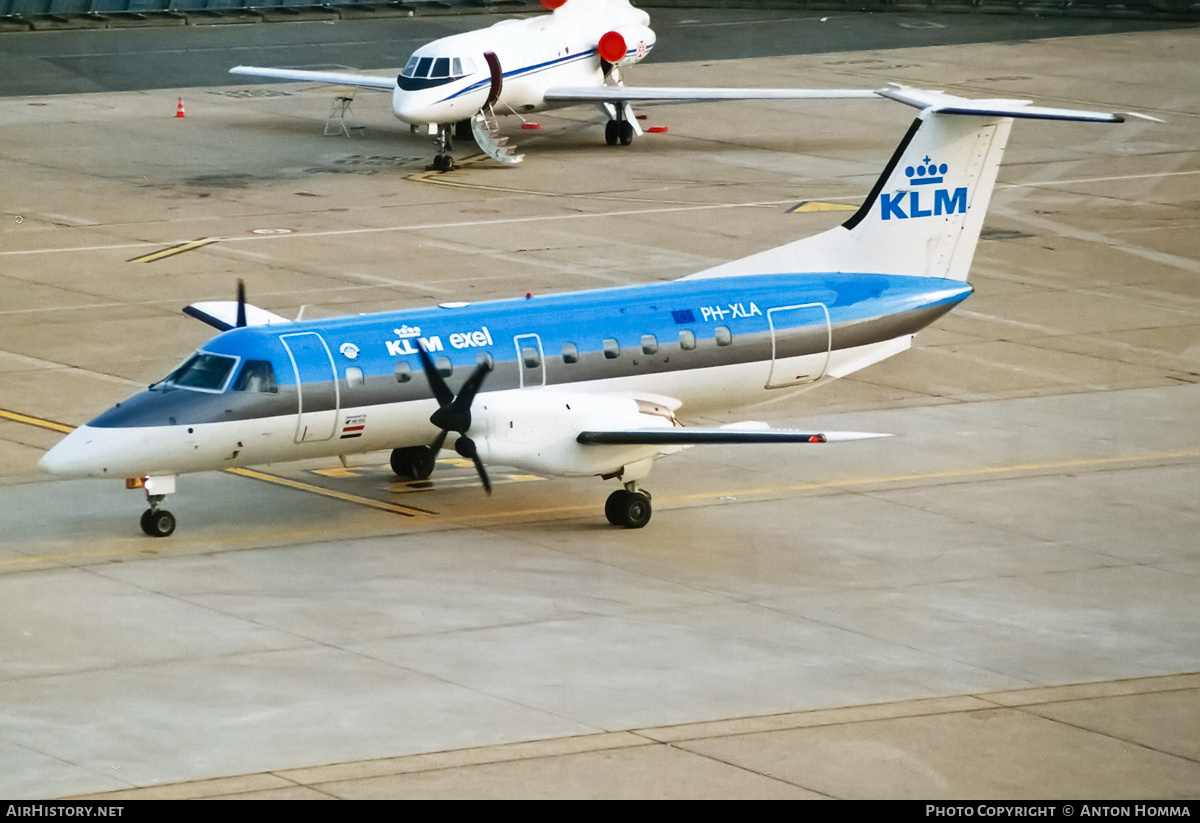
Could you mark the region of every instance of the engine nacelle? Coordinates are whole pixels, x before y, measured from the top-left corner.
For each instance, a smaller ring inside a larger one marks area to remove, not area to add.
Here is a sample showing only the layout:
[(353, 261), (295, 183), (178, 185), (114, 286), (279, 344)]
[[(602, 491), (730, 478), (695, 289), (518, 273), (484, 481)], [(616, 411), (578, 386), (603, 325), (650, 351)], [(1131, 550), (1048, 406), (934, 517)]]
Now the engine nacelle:
[(606, 63), (617, 66), (631, 65), (644, 59), (656, 43), (656, 34), (648, 26), (633, 25), (611, 30), (600, 37), (597, 47), (599, 55)]
[(515, 466), (532, 472), (568, 476), (612, 475), (621, 473), (624, 467), (679, 450), (676, 446), (631, 445), (580, 445), (576, 439), (581, 431), (622, 429), (671, 428), (670, 412), (633, 399), (598, 395), (564, 393), (526, 389), (480, 395), (472, 407), (472, 425), (469, 432), (484, 463)]

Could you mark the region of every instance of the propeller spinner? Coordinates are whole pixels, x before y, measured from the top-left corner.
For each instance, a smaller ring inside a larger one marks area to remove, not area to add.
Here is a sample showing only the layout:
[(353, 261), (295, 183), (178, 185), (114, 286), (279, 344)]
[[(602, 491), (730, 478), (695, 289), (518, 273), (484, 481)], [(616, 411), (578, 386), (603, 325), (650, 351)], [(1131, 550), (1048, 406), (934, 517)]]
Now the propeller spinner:
[(423, 345), (418, 345), (417, 351), (433, 393), (440, 406), (431, 416), (429, 421), (442, 430), (430, 448), (435, 455), (441, 448), (449, 432), (453, 431), (459, 435), (454, 448), (461, 456), (470, 458), (473, 462), (486, 494), (491, 495), (491, 484), (486, 471), (479, 457), (475, 443), (466, 433), (472, 422), (470, 408), (479, 389), (491, 366), (489, 362), (480, 362), (464, 384), (456, 397), (451, 391)]

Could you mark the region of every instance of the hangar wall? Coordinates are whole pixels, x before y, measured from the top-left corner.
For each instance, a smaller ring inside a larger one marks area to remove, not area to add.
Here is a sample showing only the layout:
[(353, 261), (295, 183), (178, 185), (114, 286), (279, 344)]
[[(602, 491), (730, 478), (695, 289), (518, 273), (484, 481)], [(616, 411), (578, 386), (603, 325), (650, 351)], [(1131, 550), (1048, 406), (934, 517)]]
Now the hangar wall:
[[(377, 15), (415, 15), (534, 11), (540, 8), (538, 0), (414, 0), (374, 2), (367, 0), (0, 0), (0, 30), (64, 28), (216, 22), (268, 22), (292, 19)], [(760, 0), (635, 0), (635, 5), (646, 8), (678, 7), (779, 8), (855, 11), (915, 11), (1082, 16), (1136, 17), (1158, 19), (1200, 19), (1200, 3), (1195, 0), (994, 0)]]

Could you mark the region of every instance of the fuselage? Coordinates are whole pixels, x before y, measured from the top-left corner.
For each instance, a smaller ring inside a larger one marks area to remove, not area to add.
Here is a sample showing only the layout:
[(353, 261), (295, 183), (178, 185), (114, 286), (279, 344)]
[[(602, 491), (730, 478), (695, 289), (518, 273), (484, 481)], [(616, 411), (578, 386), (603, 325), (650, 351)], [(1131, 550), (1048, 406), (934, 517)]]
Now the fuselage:
[(557, 86), (599, 86), (605, 82), (605, 67), (597, 46), (604, 33), (623, 29), (640, 33), (636, 39), (630, 37), (625, 59), (635, 62), (645, 57), (654, 45), (653, 32), (648, 29), (649, 15), (620, 0), (573, 6), (569, 3), (553, 13), (520, 20), (506, 20), (484, 29), (462, 33), (430, 42), (413, 52), (399, 75), (392, 102), (394, 116), (411, 125), (452, 123), (472, 117), (484, 105), (492, 88), (492, 76), (484, 56), (489, 51), (497, 57), (503, 78), (500, 100), (494, 105), (497, 113), (530, 113), (551, 108), (544, 98), (546, 89)]
[(123, 477), (155, 476), (426, 444), (438, 433), (428, 420), (437, 405), (416, 350), (423, 345), (455, 392), (481, 361), (492, 365), (475, 406), (520, 402), (526, 419), (536, 419), (541, 398), (621, 397), (689, 415), (728, 411), (779, 395), (779, 391), (846, 374), (904, 349), (913, 334), (969, 296), (966, 282), (920, 277), (840, 273), (750, 276), (680, 281), (234, 329), (214, 337), (166, 379), (137, 394), (78, 429), (47, 454), (42, 466), (64, 476)]

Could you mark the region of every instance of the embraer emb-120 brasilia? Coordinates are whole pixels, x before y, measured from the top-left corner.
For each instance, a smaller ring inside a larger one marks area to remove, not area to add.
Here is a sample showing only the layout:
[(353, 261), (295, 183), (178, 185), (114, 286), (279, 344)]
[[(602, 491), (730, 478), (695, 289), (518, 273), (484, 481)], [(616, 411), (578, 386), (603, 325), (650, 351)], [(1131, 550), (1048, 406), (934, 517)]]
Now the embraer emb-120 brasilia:
[(194, 304), (184, 310), (224, 330), (163, 379), (66, 436), (40, 463), (60, 476), (124, 478), (145, 490), (150, 506), (141, 519), (145, 533), (162, 537), (174, 531), (175, 518), (159, 506), (180, 473), (391, 449), (391, 465), (399, 476), (428, 478), (439, 450), (448, 445), (473, 461), (484, 487), (491, 490), (485, 464), (504, 464), (540, 474), (613, 478), (623, 483), (605, 503), (612, 524), (640, 528), (651, 518), (650, 496), (639, 488), (655, 460), (689, 446), (711, 443), (820, 443), (876, 436), (863, 433), (780, 430), (749, 422), (712, 428), (686, 428), (680, 419), (767, 400), (787, 390), (844, 376), (906, 350), (917, 332), (967, 298), (972, 290), (966, 280), (1013, 118), (1122, 122), (1115, 114), (1035, 107), (1026, 101), (976, 100), (897, 86), (878, 93), (921, 110), (860, 209), (840, 227), (671, 282), (307, 321), (290, 321), (239, 301)]
[(452, 167), (451, 138), (469, 139), (471, 135), (486, 154), (504, 164), (516, 164), (522, 159), (500, 134), (496, 115), (521, 115), (582, 104), (598, 105), (608, 117), (605, 133), (606, 143), (628, 145), (642, 132), (630, 104), (662, 102), (709, 102), (756, 99), (873, 98), (871, 90), (629, 87), (622, 84), (620, 68), (642, 61), (657, 42), (647, 14), (623, 0), (540, 0), (553, 13), (520, 20), (505, 20), (486, 28), (438, 39), (415, 50), (396, 78), (340, 72), (237, 66), (230, 73), (287, 80), (324, 82), (391, 92), (394, 116), (416, 129), (424, 127), (435, 137), (438, 148), (432, 167), (444, 170)]

